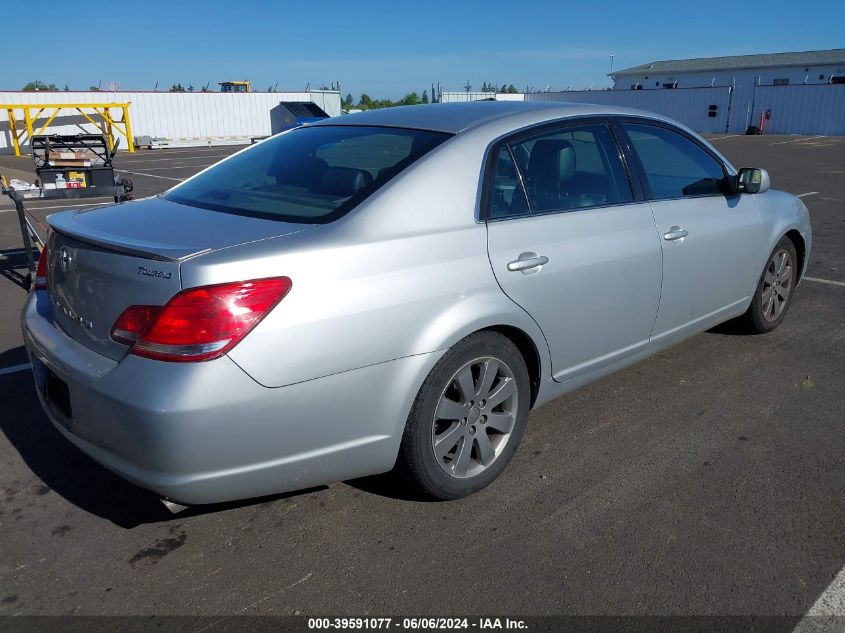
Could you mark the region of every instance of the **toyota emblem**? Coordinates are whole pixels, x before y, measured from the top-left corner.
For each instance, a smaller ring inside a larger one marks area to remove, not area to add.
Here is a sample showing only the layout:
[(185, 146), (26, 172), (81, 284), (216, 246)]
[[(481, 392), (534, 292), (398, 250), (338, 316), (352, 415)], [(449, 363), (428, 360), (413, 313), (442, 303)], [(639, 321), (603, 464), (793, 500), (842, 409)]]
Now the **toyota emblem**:
[(62, 273), (67, 273), (71, 266), (72, 262), (72, 257), (70, 251), (67, 247), (64, 246), (59, 249), (57, 261), (59, 268)]

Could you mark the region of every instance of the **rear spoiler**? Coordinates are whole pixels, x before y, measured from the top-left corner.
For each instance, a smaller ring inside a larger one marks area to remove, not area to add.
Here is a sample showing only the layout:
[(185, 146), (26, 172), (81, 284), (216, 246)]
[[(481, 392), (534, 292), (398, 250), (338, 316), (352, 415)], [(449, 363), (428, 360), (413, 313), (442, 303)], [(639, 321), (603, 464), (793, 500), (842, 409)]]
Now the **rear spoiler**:
[(73, 219), (80, 211), (74, 212), (62, 212), (48, 216), (47, 221), (52, 229), (64, 235), (80, 241), (114, 251), (149, 259), (172, 262), (179, 262), (188, 258), (211, 251), (211, 247), (184, 246), (135, 240), (121, 236), (116, 236), (74, 223)]

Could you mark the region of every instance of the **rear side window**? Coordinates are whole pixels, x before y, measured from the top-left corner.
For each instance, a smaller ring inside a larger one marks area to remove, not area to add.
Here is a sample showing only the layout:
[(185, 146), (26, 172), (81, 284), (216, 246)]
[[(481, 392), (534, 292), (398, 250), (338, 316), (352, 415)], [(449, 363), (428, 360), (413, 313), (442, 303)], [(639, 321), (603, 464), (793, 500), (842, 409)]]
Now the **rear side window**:
[(652, 198), (661, 199), (720, 194), (726, 191), (726, 178), (721, 164), (717, 161), (699, 145), (682, 135), (665, 128), (646, 124), (622, 123), (639, 158), (645, 174)]
[(544, 133), (513, 145), (512, 153), (520, 167), (531, 212), (540, 212), (560, 210), (572, 210), (627, 202), (633, 199), (629, 181), (617, 147), (608, 127), (603, 124), (584, 124)]
[(322, 223), (331, 221), (355, 206), (395, 175), (448, 138), (449, 134), (409, 129), (356, 126), (327, 126), (301, 127), (271, 139), (210, 169), (170, 191), (165, 198), (174, 202), (202, 208), (248, 216), (255, 216), (291, 222)]
[(500, 151), (494, 169), (492, 198), (490, 202), (490, 218), (493, 219), (528, 213), (528, 206), (515, 163), (508, 147), (504, 146)]

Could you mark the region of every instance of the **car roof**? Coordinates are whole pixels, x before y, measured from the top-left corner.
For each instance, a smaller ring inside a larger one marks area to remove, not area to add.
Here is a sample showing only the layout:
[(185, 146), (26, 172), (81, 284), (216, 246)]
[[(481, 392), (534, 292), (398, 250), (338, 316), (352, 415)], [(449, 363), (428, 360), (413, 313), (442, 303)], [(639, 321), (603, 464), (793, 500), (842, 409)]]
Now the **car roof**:
[(624, 114), (664, 119), (653, 113), (633, 109), (591, 104), (543, 101), (473, 101), (461, 103), (444, 103), (383, 108), (326, 119), (309, 125), (347, 125), (399, 127), (444, 132), (454, 134), (514, 116), (535, 114), (536, 122), (551, 120), (573, 116)]

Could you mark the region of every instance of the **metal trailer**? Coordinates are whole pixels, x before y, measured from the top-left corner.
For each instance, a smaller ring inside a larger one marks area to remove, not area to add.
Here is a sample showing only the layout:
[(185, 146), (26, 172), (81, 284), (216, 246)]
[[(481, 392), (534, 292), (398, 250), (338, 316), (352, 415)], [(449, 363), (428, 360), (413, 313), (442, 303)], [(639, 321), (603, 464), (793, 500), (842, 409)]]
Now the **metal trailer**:
[(33, 250), (34, 245), (40, 252), (46, 244), (29, 219), (34, 215), (26, 209), (25, 202), (39, 200), (69, 200), (103, 198), (112, 198), (116, 203), (132, 199), (133, 181), (116, 178), (111, 163), (118, 144), (111, 146), (104, 135), (87, 135), (65, 136), (49, 135), (32, 137), (32, 156), (35, 167), (36, 185), (30, 188), (14, 188), (1, 175), (2, 193), (10, 198), (15, 205), (27, 260), (28, 271), (26, 285), (31, 285), (36, 266)]
[(37, 248), (39, 252), (44, 248), (45, 242), (39, 234), (30, 220), (32, 213), (25, 208), (25, 202), (37, 200), (67, 200), (101, 198), (112, 197), (116, 203), (125, 199), (125, 184), (115, 185), (111, 187), (104, 187), (84, 189), (61, 189), (47, 190), (41, 189), (17, 190), (9, 188), (6, 182), (3, 178), (2, 193), (12, 200), (16, 209), (27, 259), (28, 272), (26, 283), (28, 288), (31, 284), (37, 263), (33, 255), (33, 249)]

